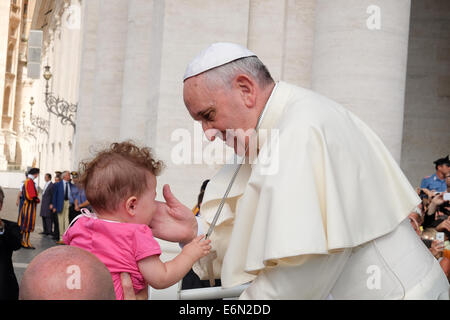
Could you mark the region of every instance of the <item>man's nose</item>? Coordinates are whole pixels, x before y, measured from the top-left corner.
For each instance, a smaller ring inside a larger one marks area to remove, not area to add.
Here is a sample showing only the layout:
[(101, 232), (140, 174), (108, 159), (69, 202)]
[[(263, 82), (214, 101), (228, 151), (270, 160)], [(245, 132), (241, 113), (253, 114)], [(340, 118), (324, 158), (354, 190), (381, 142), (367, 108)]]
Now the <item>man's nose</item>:
[(220, 133), (220, 131), (216, 129), (212, 128), (208, 128), (208, 126), (203, 124), (203, 130), (205, 134), (205, 135), (209, 141), (214, 141), (218, 133)]

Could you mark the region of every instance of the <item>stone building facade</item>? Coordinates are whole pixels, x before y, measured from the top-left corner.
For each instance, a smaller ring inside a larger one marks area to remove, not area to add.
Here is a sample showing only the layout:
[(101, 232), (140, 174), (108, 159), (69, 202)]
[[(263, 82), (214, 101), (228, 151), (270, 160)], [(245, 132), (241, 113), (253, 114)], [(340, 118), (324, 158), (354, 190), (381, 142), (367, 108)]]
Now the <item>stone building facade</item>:
[(12, 0), (10, 1), (2, 1), (0, 5), (0, 35), (2, 40), (0, 44), (0, 77), (2, 78), (0, 82), (0, 93), (2, 104), (1, 110), (2, 114), (0, 134), (0, 170), (7, 170), (22, 169), (22, 162), (31, 160), (25, 159), (28, 155), (23, 154), (24, 145), (31, 145), (34, 133), (25, 123), (24, 111), (22, 101), (23, 91), (28, 89), (32, 83), (24, 77), (24, 71), (26, 71), (26, 46), (27, 33), (30, 28), (30, 12), (32, 9), (28, 0)]
[[(80, 8), (80, 1), (32, 0), (9, 0), (1, 2), (0, 11), (2, 18), (0, 24), (0, 51), (6, 55), (0, 54), (0, 74), (4, 75), (5, 81), (0, 81), (0, 93), (2, 93), (2, 118), (0, 134), (0, 181), (4, 187), (18, 187), (25, 171), (30, 167), (37, 166), (44, 172), (71, 170), (72, 164), (74, 129), (61, 123), (60, 118), (48, 112), (45, 95), (46, 81), (42, 78), (44, 66), (49, 65), (53, 76), (48, 83), (48, 91), (56, 97), (76, 103), (78, 92), (78, 80), (80, 33), (80, 27), (77, 28), (70, 24), (70, 9), (74, 2)], [(36, 77), (28, 77), (28, 45), (30, 30), (42, 32), (40, 54), (40, 74)], [(39, 182), (43, 185), (43, 175)]]

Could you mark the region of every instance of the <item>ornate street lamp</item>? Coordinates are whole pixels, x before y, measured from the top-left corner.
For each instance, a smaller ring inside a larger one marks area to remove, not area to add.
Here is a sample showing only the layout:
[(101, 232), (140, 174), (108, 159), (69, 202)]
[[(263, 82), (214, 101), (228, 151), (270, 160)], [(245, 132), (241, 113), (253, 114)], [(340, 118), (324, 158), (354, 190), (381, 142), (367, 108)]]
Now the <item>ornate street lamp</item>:
[(77, 109), (78, 104), (72, 104), (58, 97), (53, 96), (49, 91), (49, 81), (53, 75), (50, 71), (50, 66), (44, 66), (44, 71), (43, 76), (46, 81), (45, 102), (48, 112), (53, 114), (60, 118), (61, 123), (64, 125), (69, 124), (73, 126), (74, 130), (76, 130), (75, 117)]
[(49, 134), (48, 129), (49, 131), (49, 125), (50, 125), (49, 121), (42, 118), (38, 116), (33, 116), (32, 111), (34, 109), (32, 109), (35, 102), (33, 97), (31, 97), (29, 103), (31, 107), (30, 110), (30, 121), (33, 126), (37, 127), (40, 131), (44, 132), (48, 135)]

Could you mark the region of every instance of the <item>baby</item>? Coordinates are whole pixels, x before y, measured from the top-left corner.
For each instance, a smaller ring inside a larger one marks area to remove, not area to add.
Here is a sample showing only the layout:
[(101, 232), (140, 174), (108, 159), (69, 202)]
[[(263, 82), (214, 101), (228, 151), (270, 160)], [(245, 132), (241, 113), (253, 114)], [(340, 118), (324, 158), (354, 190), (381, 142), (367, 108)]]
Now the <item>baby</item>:
[(190, 243), (183, 247), (181, 253), (172, 260), (164, 263), (160, 259), (161, 250), (157, 241), (153, 238), (152, 231), (149, 227), (151, 221), (157, 207), (156, 196), (156, 176), (161, 171), (162, 163), (154, 160), (149, 148), (140, 148), (129, 142), (113, 143), (109, 149), (99, 152), (92, 161), (82, 163), (82, 173), (80, 182), (95, 213), (92, 217), (84, 215), (78, 216), (76, 221), (65, 233), (63, 239), (66, 244), (82, 248), (94, 254), (106, 265), (112, 276), (117, 299), (123, 300), (124, 296), (121, 284), (120, 273), (126, 272), (130, 274), (134, 288), (136, 292), (146, 288), (148, 283), (151, 287), (158, 289), (166, 288), (176, 283), (186, 275), (193, 265), (195, 261), (208, 254), (211, 248), (209, 240), (202, 240), (203, 236), (199, 236)]

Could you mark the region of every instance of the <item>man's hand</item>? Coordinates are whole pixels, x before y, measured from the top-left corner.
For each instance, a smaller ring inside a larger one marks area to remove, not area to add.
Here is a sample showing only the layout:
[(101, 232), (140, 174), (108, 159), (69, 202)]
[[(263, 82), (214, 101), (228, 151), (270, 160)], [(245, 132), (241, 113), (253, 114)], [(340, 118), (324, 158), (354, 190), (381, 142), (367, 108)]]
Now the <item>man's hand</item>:
[(450, 217), (448, 218), (439, 224), (436, 228), (437, 231), (442, 232), (446, 230), (450, 232)]
[(166, 202), (161, 202), (157, 201), (158, 207), (152, 219), (150, 226), (155, 237), (172, 242), (189, 243), (197, 236), (197, 222), (192, 211), (175, 198), (170, 189), (169, 185), (164, 185), (163, 190), (163, 195)]
[(434, 240), (433, 241), (431, 245), (430, 250), (434, 257), (438, 257), (440, 253), (444, 250), (444, 244), (442, 241)]
[(426, 188), (422, 188), (422, 190), (430, 199), (433, 195), (433, 192)]
[(442, 205), (445, 201), (443, 198), (443, 193), (440, 194), (436, 196), (432, 199), (432, 203), (436, 206), (438, 206)]
[(434, 196), (434, 197), (431, 202), (429, 206), (427, 214), (430, 215), (434, 214), (437, 210), (437, 208), (445, 202), (443, 198), (443, 194), (439, 194), (441, 195)]
[(136, 294), (135, 293), (132, 283), (131, 278), (129, 274), (124, 272), (120, 274), (122, 287), (123, 289), (124, 296), (124, 300), (148, 300), (148, 289), (147, 287), (142, 290)]

